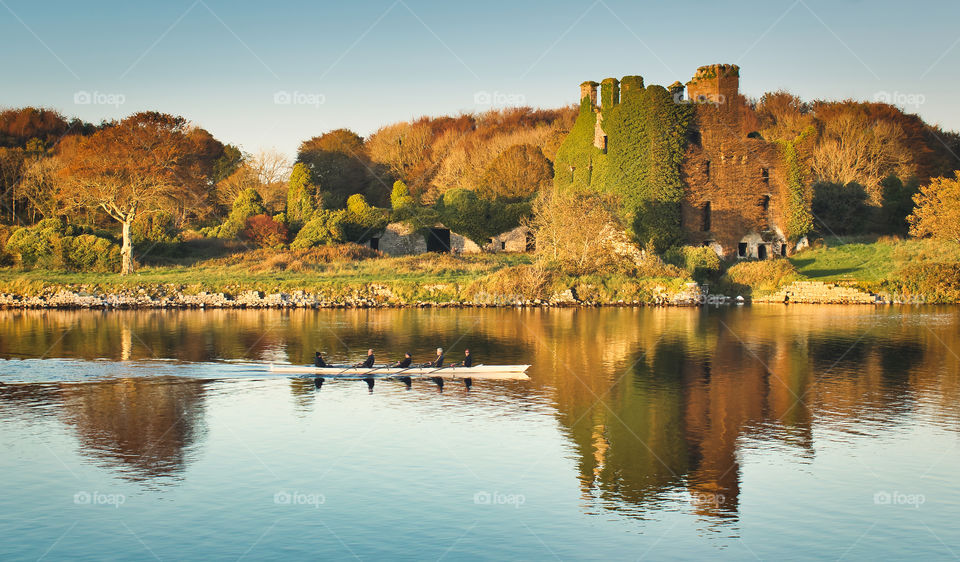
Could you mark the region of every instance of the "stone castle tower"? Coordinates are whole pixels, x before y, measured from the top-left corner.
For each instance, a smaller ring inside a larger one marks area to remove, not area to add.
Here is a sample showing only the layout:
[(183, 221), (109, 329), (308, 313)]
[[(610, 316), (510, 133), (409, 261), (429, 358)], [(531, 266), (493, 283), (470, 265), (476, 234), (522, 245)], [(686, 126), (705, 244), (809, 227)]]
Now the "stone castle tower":
[(721, 104), (734, 99), (739, 94), (739, 66), (732, 64), (715, 64), (699, 67), (693, 78), (686, 84), (688, 97), (691, 101), (700, 102), (710, 102)]
[[(680, 172), (685, 185), (681, 209), (681, 224), (689, 244), (709, 246), (724, 257), (764, 259), (788, 255), (791, 250), (782, 226), (787, 224), (791, 211), (788, 172), (777, 144), (767, 141), (749, 129), (753, 124), (747, 117), (752, 110), (739, 93), (739, 66), (732, 64), (714, 64), (700, 67), (686, 84), (675, 82), (666, 88), (676, 103), (688, 103), (693, 106), (696, 116), (684, 154)], [(596, 151), (578, 160), (565, 163), (571, 183), (578, 177), (590, 185), (595, 163), (602, 165), (611, 143), (603, 122), (613, 115), (606, 111), (626, 102), (644, 89), (644, 79), (636, 74), (619, 78), (606, 78), (600, 82), (586, 81), (580, 85), (580, 101), (586, 111), (577, 119), (589, 119), (593, 133), (591, 141)], [(633, 142), (621, 138), (612, 142)]]

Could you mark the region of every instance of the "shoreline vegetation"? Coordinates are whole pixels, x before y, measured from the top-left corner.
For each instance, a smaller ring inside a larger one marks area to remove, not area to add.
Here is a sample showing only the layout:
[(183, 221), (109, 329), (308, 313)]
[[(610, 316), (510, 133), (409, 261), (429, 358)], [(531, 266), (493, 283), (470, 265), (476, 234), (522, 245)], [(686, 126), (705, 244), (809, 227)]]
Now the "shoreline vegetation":
[(750, 302), (874, 304), (960, 304), (960, 249), (929, 240), (864, 236), (821, 241), (789, 258), (731, 263), (684, 263), (673, 255), (675, 265), (658, 260), (642, 268), (578, 275), (564, 274), (561, 268), (543, 264), (532, 254), (496, 253), (461, 255), (431, 253), (413, 256), (387, 257), (366, 247), (353, 244), (290, 251), (248, 250), (227, 245), (218, 249), (224, 256), (171, 260), (164, 264), (145, 265), (129, 276), (105, 276), (100, 273), (0, 268), (0, 308), (93, 308), (97, 309), (178, 308), (301, 308), (591, 306), (716, 306)]

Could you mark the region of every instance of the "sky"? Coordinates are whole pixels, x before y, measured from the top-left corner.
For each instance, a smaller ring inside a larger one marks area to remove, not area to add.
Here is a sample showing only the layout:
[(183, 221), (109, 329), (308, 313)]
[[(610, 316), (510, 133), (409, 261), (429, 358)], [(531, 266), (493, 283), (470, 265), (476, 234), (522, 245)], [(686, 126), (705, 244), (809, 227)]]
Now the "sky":
[(0, 107), (43, 106), (95, 123), (149, 109), (180, 115), (250, 153), (272, 148), (292, 157), (301, 141), (343, 126), (365, 136), (388, 124), (427, 115), (457, 114), (513, 105), (553, 108), (578, 102), (581, 81), (640, 74), (648, 85), (688, 81), (700, 65), (731, 62), (741, 67), (741, 92), (752, 97), (783, 88), (807, 99), (854, 99), (890, 101), (947, 129), (960, 131), (960, 112), (956, 103), (960, 89), (960, 2), (827, 0), (649, 1), (605, 0), (553, 1), (493, 0), (474, 2), (412, 0), (326, 1), (168, 0), (160, 2), (0, 0), (0, 60), (6, 76), (0, 83)]

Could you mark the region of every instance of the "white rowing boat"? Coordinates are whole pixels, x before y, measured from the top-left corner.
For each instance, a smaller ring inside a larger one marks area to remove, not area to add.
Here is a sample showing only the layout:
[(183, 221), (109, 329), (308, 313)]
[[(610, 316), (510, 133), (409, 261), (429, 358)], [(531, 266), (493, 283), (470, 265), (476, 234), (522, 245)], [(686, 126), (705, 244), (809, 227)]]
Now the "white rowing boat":
[(461, 367), (412, 367), (407, 369), (384, 366), (376, 366), (372, 368), (354, 367), (345, 365), (324, 367), (289, 365), (270, 365), (270, 372), (291, 375), (312, 375), (328, 379), (375, 379), (408, 377), (413, 378), (439, 378), (459, 380), (467, 379), (482, 380), (530, 380), (525, 372), (531, 365), (485, 365), (479, 364), (469, 368)]

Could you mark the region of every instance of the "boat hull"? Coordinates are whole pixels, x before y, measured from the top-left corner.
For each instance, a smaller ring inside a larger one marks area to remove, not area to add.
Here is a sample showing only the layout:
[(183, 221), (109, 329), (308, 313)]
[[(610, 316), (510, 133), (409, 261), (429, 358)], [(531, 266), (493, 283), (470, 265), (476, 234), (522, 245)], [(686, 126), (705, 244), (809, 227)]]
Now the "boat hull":
[(270, 365), (270, 373), (294, 375), (311, 375), (328, 379), (361, 380), (371, 378), (377, 379), (386, 378), (429, 378), (489, 380), (526, 380), (530, 378), (524, 373), (530, 365), (478, 365), (470, 368), (456, 367), (435, 368), (431, 367), (416, 367), (407, 369), (384, 367), (375, 368), (351, 367), (342, 366), (321, 368), (308, 366), (284, 365)]

